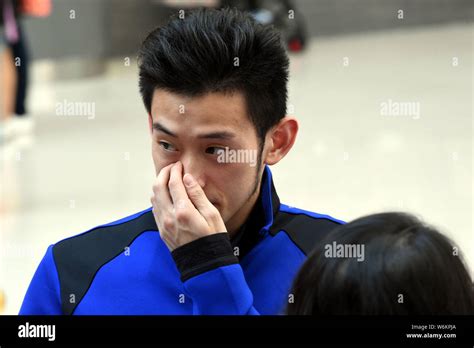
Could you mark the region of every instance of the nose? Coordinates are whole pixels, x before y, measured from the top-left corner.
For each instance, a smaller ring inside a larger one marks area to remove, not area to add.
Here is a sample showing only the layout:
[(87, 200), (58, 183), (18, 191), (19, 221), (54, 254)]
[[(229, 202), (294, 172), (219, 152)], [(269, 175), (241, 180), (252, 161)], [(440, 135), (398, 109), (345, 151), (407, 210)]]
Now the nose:
[(203, 163), (199, 163), (201, 162), (193, 156), (182, 156), (181, 159), (180, 159), (183, 165), (183, 175), (187, 173), (191, 174), (197, 181), (199, 183), (202, 188), (204, 188), (206, 184), (205, 171), (205, 167)]

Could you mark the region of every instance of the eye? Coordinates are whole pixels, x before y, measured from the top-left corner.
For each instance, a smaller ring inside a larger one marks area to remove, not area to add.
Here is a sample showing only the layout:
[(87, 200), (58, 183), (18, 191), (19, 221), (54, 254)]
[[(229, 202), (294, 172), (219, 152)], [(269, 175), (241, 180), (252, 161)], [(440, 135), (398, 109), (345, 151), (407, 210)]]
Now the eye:
[(206, 148), (205, 152), (212, 155), (219, 155), (221, 153), (226, 151), (226, 147), (213, 146), (211, 147)]
[(171, 144), (163, 141), (159, 141), (159, 145), (166, 151), (176, 151), (176, 148)]

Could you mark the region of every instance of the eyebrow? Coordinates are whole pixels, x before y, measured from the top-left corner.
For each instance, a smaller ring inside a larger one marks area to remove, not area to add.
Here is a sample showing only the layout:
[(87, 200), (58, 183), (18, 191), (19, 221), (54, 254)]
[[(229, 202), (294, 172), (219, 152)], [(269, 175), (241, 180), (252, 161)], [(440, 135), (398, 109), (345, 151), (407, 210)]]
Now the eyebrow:
[[(217, 132), (212, 132), (199, 135), (197, 137), (201, 139), (221, 139), (225, 140), (227, 139), (231, 139), (235, 137), (235, 134), (231, 132), (225, 131), (215, 131)], [(177, 137), (177, 135), (168, 129), (158, 122), (154, 123), (153, 124), (153, 128), (154, 130), (162, 132), (168, 135), (173, 137)]]
[(198, 138), (203, 139), (221, 139), (225, 140), (227, 139), (231, 139), (235, 137), (235, 134), (225, 131), (219, 131), (217, 132), (213, 132), (205, 134), (198, 135)]
[(157, 122), (155, 123), (154, 121), (153, 126), (153, 128), (154, 130), (162, 132), (173, 137), (177, 137), (177, 135), (172, 132), (161, 124)]

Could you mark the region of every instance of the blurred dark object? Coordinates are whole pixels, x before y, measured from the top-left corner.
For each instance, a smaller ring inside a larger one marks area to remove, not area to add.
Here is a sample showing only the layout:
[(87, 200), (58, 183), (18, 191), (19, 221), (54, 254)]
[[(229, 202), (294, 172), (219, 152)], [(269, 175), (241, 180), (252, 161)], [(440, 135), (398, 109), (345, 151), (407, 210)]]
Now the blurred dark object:
[(254, 17), (256, 21), (265, 25), (273, 25), (280, 30), (284, 42), (289, 50), (293, 52), (299, 52), (303, 50), (307, 41), (306, 27), (302, 16), (296, 7), (293, 1), (289, 0), (233, 0), (211, 1), (202, 0), (200, 1), (177, 1), (167, 0), (158, 2), (170, 8), (214, 7), (222, 8), (227, 7), (236, 8), (242, 11), (248, 12)]
[(306, 28), (303, 16), (300, 14), (293, 1), (289, 0), (223, 0), (220, 7), (235, 7), (241, 10), (250, 12), (255, 19), (259, 22), (266, 25), (273, 25), (281, 31), (282, 38), (291, 52), (299, 52), (303, 50), (307, 41)]
[(282, 38), (291, 52), (299, 52), (303, 50), (307, 41), (306, 28), (303, 18), (292, 1), (288, 0), (273, 1), (263, 0), (248, 0), (249, 5), (248, 10), (258, 22), (267, 25), (273, 25), (279, 29), (282, 34)]
[(18, 40), (11, 42), (7, 42), (10, 48), (14, 59), (13, 63), (16, 68), (17, 79), (14, 112), (18, 117), (26, 114), (26, 106), (25, 108), (26, 101), (28, 82), (28, 77), (29, 57), (24, 34), (20, 21), (17, 22)]

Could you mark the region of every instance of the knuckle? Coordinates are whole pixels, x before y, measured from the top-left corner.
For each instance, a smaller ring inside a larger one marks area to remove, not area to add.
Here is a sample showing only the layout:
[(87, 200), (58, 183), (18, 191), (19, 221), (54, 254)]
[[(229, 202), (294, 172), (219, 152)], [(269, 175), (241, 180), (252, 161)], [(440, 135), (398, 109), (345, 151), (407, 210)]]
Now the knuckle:
[(160, 173), (157, 178), (155, 184), (156, 187), (157, 185), (157, 188), (164, 187), (162, 186), (166, 185), (166, 176), (164, 174)]
[(163, 220), (163, 227), (165, 231), (162, 232), (169, 231), (173, 230), (174, 226), (174, 222), (172, 218), (168, 217), (164, 217)]
[(218, 220), (219, 216), (217, 209), (209, 208), (210, 209), (206, 209), (206, 210), (204, 213), (206, 220), (213, 221), (214, 221)]
[(176, 212), (176, 220), (180, 223), (185, 223), (189, 221), (189, 215), (187, 211), (188, 210), (182, 209), (177, 209)]
[(190, 189), (187, 193), (190, 198), (196, 199), (200, 199), (201, 197), (198, 191), (194, 189)]
[(188, 201), (184, 199), (180, 199), (176, 201), (174, 206), (176, 211), (187, 210), (188, 208)]
[(170, 178), (170, 179), (167, 184), (168, 189), (171, 189), (169, 190), (173, 189), (174, 186), (175, 188), (175, 183), (176, 185), (175, 179)]

